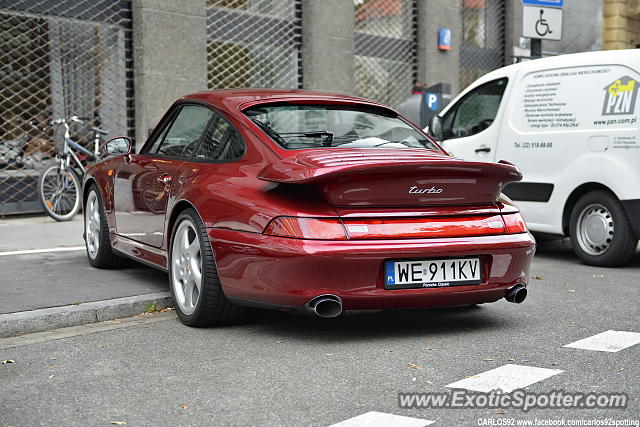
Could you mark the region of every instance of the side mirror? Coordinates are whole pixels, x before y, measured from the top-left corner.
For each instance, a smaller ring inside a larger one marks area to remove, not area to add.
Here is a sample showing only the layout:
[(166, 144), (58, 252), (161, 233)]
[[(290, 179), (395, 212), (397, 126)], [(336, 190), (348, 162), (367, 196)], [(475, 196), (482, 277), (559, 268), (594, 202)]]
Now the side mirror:
[(443, 134), (442, 124), (442, 120), (440, 116), (434, 115), (429, 124), (429, 135), (438, 141), (442, 141), (444, 139)]
[(103, 145), (102, 150), (105, 154), (109, 155), (126, 156), (131, 154), (133, 145), (131, 139), (124, 136), (119, 136), (121, 137), (116, 137), (109, 140)]

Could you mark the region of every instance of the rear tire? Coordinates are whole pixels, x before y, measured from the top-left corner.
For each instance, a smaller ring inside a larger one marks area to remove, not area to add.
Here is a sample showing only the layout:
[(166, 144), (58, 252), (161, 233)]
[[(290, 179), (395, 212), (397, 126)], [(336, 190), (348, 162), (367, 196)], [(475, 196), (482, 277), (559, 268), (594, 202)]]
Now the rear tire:
[(581, 197), (573, 208), (570, 219), (570, 234), (574, 252), (586, 264), (605, 267), (615, 267), (629, 264), (634, 256), (638, 241), (621, 204), (617, 198), (608, 192), (601, 190), (589, 192)]
[(197, 327), (230, 324), (238, 322), (244, 312), (242, 308), (230, 302), (224, 294), (218, 274), (209, 237), (198, 215), (194, 209), (190, 208), (182, 212), (176, 220), (172, 234), (168, 262), (170, 289), (177, 315), (185, 325)]
[(70, 169), (62, 173), (59, 162), (54, 162), (47, 165), (41, 172), (37, 183), (39, 199), (45, 211), (49, 216), (58, 221), (66, 221), (70, 220), (77, 214), (80, 209), (81, 203), (80, 181), (75, 173)]
[(104, 206), (97, 187), (94, 183), (90, 187), (84, 211), (84, 235), (88, 259), (92, 266), (98, 268), (112, 268), (121, 264), (124, 260), (114, 253), (110, 243), (109, 230)]

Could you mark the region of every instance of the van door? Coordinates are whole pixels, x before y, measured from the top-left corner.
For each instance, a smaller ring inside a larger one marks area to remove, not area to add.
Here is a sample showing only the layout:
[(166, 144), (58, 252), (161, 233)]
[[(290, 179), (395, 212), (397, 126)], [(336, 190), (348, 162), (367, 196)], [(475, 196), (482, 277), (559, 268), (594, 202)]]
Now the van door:
[(490, 162), (494, 161), (500, 127), (499, 123), (494, 123), (500, 116), (502, 100), (507, 85), (508, 79), (504, 77), (483, 84), (472, 90), (455, 103), (442, 117), (442, 146), (454, 156), (468, 160)]

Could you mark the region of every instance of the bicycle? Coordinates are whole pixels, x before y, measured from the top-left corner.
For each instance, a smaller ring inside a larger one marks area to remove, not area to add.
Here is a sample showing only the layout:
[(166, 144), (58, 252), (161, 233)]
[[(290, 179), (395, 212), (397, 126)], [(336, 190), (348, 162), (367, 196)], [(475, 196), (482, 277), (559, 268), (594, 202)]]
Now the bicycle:
[(89, 161), (96, 161), (100, 159), (100, 148), (101, 136), (108, 135), (107, 131), (94, 127), (90, 128), (94, 133), (94, 152), (90, 151), (71, 139), (70, 134), (70, 123), (82, 124), (89, 118), (81, 118), (73, 116), (68, 120), (64, 119), (57, 119), (50, 122), (51, 126), (57, 127), (64, 126), (64, 141), (61, 150), (59, 149), (54, 162), (50, 163), (41, 171), (38, 181), (38, 196), (46, 213), (57, 221), (69, 221), (77, 214), (81, 207), (81, 189), (82, 185), (80, 179), (84, 177), (86, 170), (76, 151), (86, 156)]

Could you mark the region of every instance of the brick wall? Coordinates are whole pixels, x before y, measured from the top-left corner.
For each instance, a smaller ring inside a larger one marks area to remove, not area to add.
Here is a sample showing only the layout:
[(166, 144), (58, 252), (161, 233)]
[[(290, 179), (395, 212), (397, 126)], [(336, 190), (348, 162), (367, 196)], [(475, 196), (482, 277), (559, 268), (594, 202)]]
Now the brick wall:
[(604, 0), (604, 4), (603, 13), (604, 17), (603, 22), (603, 49), (607, 50), (614, 49), (622, 49), (635, 48), (640, 45), (640, 0)]

